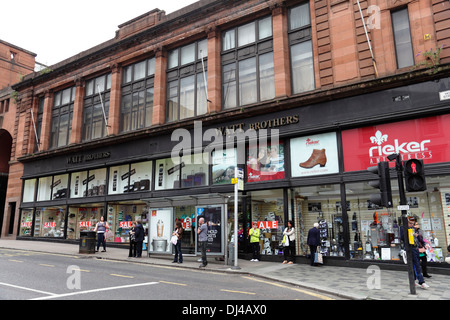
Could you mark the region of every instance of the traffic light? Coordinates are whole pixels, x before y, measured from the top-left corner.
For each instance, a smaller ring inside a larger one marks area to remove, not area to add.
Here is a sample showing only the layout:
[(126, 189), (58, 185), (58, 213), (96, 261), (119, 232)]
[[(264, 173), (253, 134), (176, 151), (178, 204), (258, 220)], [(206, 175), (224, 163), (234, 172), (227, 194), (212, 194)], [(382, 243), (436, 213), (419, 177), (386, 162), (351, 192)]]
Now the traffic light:
[(424, 191), (427, 189), (426, 185), (426, 181), (424, 173), (424, 169), (423, 160), (413, 159), (404, 162), (404, 169), (405, 185), (406, 191), (410, 192), (419, 191)]
[(370, 201), (375, 204), (381, 207), (391, 207), (393, 206), (391, 185), (390, 181), (389, 166), (389, 162), (379, 162), (377, 166), (367, 168), (368, 171), (374, 173), (378, 175), (378, 181), (369, 181), (369, 185), (380, 190), (380, 194), (374, 194), (370, 196)]

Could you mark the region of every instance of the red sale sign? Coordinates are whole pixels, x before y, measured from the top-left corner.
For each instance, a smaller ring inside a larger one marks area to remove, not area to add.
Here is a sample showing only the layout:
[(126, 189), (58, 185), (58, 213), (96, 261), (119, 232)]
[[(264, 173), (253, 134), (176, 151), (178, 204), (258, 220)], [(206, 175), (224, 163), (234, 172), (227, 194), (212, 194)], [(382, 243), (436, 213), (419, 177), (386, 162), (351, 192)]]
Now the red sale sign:
[(56, 222), (46, 222), (45, 224), (44, 222), (44, 227), (47, 228), (52, 228), (56, 226)]
[(122, 221), (124, 222), (120, 222), (120, 227), (123, 228), (131, 228), (132, 226), (132, 222), (130, 221)]
[(278, 221), (256, 221), (257, 224), (257, 228), (262, 229), (274, 229), (278, 228)]
[(80, 221), (79, 223), (79, 227), (92, 227), (92, 221)]
[[(365, 170), (371, 166), (375, 166), (382, 161), (388, 161), (387, 156), (396, 153), (400, 154), (403, 161), (411, 159), (416, 159), (423, 160), (425, 164), (432, 163), (448, 162), (450, 159), (450, 148), (447, 147), (450, 140), (450, 115), (438, 116), (379, 125), (342, 131), (342, 139), (345, 171), (352, 171)], [(390, 166), (395, 166), (393, 161)]]

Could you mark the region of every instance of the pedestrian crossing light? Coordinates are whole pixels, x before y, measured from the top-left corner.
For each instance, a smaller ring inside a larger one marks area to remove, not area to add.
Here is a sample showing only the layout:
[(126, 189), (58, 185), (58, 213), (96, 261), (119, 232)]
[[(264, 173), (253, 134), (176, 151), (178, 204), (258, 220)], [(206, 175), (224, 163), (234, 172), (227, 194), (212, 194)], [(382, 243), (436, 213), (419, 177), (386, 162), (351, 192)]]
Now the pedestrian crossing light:
[(369, 186), (376, 188), (380, 190), (380, 194), (372, 194), (370, 197), (370, 201), (380, 207), (384, 207), (388, 208), (393, 206), (391, 185), (390, 181), (389, 166), (389, 162), (381, 162), (376, 166), (367, 168), (368, 171), (374, 173), (378, 175), (378, 180), (374, 181), (369, 181)]
[(426, 181), (424, 173), (424, 167), (423, 160), (413, 159), (404, 162), (404, 167), (405, 187), (407, 192), (421, 191), (425, 191), (427, 189), (426, 185)]

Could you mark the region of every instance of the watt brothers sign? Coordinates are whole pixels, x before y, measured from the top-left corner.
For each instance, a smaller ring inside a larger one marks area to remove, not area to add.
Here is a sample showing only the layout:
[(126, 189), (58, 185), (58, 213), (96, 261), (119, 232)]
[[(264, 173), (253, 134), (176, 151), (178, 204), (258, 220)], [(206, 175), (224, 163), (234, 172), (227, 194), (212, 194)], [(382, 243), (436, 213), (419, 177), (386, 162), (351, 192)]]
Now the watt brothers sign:
[(111, 154), (110, 152), (97, 152), (99, 153), (95, 153), (83, 155), (76, 155), (68, 157), (67, 158), (67, 164), (79, 164), (85, 162), (89, 162), (95, 160), (105, 159), (110, 158)]

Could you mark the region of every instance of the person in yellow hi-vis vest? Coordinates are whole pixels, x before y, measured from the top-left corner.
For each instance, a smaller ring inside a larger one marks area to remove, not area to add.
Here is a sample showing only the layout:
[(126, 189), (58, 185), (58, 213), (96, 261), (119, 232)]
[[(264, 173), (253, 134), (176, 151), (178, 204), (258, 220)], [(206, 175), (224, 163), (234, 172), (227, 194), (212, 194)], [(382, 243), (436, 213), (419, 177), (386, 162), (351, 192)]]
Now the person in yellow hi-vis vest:
[(260, 230), (261, 229), (257, 228), (257, 223), (253, 221), (253, 226), (249, 231), (251, 250), (252, 248), (252, 258), (250, 261), (258, 262), (260, 259), (260, 243), (259, 245)]

